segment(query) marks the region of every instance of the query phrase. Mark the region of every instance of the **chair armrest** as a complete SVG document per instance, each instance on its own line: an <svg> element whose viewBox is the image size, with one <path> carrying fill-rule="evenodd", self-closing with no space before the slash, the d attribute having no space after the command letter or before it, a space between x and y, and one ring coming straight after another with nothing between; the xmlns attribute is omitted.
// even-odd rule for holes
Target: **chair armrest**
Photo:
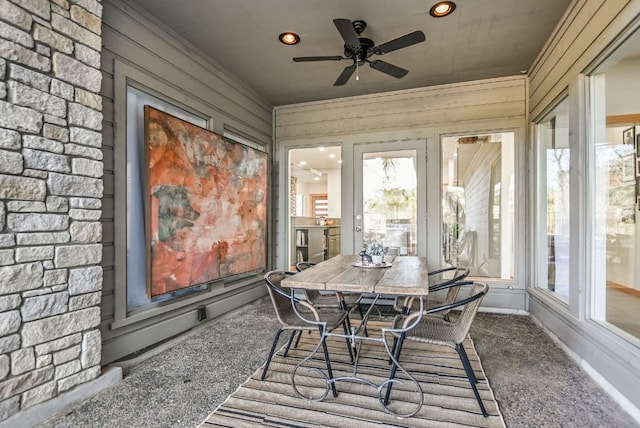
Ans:
<svg viewBox="0 0 640 428"><path fill-rule="evenodd" d="M440 312L445 311L449 311L455 308L459 307L464 306L484 296L485 292L481 291L473 295L461 300L452 303L439 306L426 310L422 310L422 316ZM415 322L416 318L420 316L420 312L408 315L404 320L403 325L403 329ZM455 284L450 284L453 285L460 286L464 285L475 284L470 281L468 282L459 283Z"/></svg>
<svg viewBox="0 0 640 428"><path fill-rule="evenodd" d="M458 268L454 266L452 267L447 267L443 268L428 272L428 275L433 275L449 271L458 269Z"/></svg>
<svg viewBox="0 0 640 428"><path fill-rule="evenodd" d="M293 294L294 290L292 288L292 303L294 310L299 317L305 321L310 322L320 322L320 318L319 314L317 310L313 305L306 301L293 298ZM297 308L296 305L302 306L309 310L313 315L315 319L312 321L305 318L300 312Z"/></svg>
<svg viewBox="0 0 640 428"><path fill-rule="evenodd" d="M451 282L440 284L430 287L429 286L429 291L430 293L439 291L454 287L462 286L467 285L472 285L474 281L458 281L456 282Z"/></svg>

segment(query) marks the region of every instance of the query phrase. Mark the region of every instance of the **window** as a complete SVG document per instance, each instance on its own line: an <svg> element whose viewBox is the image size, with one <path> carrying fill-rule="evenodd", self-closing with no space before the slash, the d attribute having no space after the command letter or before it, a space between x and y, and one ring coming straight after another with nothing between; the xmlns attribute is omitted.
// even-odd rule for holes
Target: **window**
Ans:
<svg viewBox="0 0 640 428"><path fill-rule="evenodd" d="M536 224L538 248L538 276L537 286L552 293L561 300L568 304L569 294L569 276L570 256L569 252L570 234L570 187L569 182L570 164L568 100L566 97L536 125L538 186Z"/></svg>
<svg viewBox="0 0 640 428"><path fill-rule="evenodd" d="M313 217L328 217L328 198L327 194L313 194L310 196L312 205Z"/></svg>
<svg viewBox="0 0 640 428"><path fill-rule="evenodd" d="M591 298L591 318L602 323L622 335L630 335L640 339L640 265L637 261L640 250L639 228L640 208L640 101L635 94L640 93L640 58L637 54L637 48L640 44L640 32L633 36L615 51L589 78L592 96L592 119L594 140L589 149L592 162L589 166L593 185L590 190L591 212L593 219L593 280Z"/></svg>
<svg viewBox="0 0 640 428"><path fill-rule="evenodd" d="M470 276L509 280L513 280L514 268L513 258L514 250L514 150L515 134L510 132L480 135L446 137L442 139L442 213L443 229L442 256L443 264L470 268Z"/></svg>

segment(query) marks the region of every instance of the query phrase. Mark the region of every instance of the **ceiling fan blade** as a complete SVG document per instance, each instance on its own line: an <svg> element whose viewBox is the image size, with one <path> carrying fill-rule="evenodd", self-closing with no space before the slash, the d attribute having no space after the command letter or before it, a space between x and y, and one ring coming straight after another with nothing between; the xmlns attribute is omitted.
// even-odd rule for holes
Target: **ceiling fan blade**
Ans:
<svg viewBox="0 0 640 428"><path fill-rule="evenodd" d="M408 70L401 68L381 60L378 60L370 62L370 67L387 74L396 78L401 78L405 76L408 72Z"/></svg>
<svg viewBox="0 0 640 428"><path fill-rule="evenodd" d="M335 80L334 86L341 86L347 83L347 82L356 69L356 64L354 63L353 65L346 67L345 68L340 75L336 81Z"/></svg>
<svg viewBox="0 0 640 428"><path fill-rule="evenodd" d="M345 58L341 56L310 56L306 57L294 57L293 60L295 62L299 62L320 61L338 61L347 58Z"/></svg>
<svg viewBox="0 0 640 428"><path fill-rule="evenodd" d="M426 40L425 36L423 32L418 30L407 34L398 38L382 44L375 48L375 53L380 54L384 54L415 44L422 42Z"/></svg>
<svg viewBox="0 0 640 428"><path fill-rule="evenodd" d="M346 45L359 48L361 45L356 32L351 21L348 19L337 18L333 20L334 24L339 32L344 41Z"/></svg>

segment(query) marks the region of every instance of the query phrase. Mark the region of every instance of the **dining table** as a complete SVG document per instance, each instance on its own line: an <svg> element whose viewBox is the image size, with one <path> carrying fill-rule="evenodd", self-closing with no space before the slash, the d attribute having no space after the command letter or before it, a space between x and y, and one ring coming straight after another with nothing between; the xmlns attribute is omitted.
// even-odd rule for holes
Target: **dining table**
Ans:
<svg viewBox="0 0 640 428"><path fill-rule="evenodd" d="M369 293L375 297L357 326L352 326L349 332L328 331L324 328L316 346L309 355L297 364L291 376L291 384L298 395L313 401L321 401L327 396L330 388L340 381L359 382L375 388L384 411L399 417L411 417L419 411L423 403L423 395L421 386L414 376L402 367L394 354L393 346L394 340L413 328L420 322L421 316L416 317L415 322L405 328L393 328L393 317L389 317L388 323L381 327L379 335L370 335L367 329L367 323L375 309L377 299L383 296L407 296L420 300L418 309L422 315L424 300L429 295L429 287L436 279L429 277L427 258L415 256L386 256L382 263L375 264L357 255L338 255L282 280L282 286L291 289L292 297L297 289L333 291L340 297L343 293ZM349 339L355 357L351 374L347 376L332 376L316 367L310 369L321 374L325 383L325 389L321 394L314 396L305 395L296 384L296 374L313 356L317 352L328 337L339 337ZM388 354L390 366L389 377L380 383L376 383L358 374L358 368L361 346L365 341L381 343ZM399 413L389 407L389 394L394 383L403 383L408 381L414 385L418 399L416 407L407 412ZM394 376L398 369L405 374L402 381ZM294 309L301 318L313 324L303 313L298 312L294 303Z"/></svg>

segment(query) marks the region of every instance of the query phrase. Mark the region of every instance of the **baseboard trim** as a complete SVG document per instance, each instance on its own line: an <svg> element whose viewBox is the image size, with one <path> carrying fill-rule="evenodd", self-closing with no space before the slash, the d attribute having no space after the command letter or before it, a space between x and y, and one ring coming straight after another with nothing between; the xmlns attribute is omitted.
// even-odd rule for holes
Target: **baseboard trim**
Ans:
<svg viewBox="0 0 640 428"><path fill-rule="evenodd" d="M503 308L487 307L481 307L479 308L479 312L489 313L504 314L516 315L523 316L529 316L530 314L529 312L524 310L518 309Z"/></svg>
<svg viewBox="0 0 640 428"><path fill-rule="evenodd" d="M612 288L631 295L638 297L640 297L640 289L637 289L626 286L612 281L606 281L606 285Z"/></svg>

